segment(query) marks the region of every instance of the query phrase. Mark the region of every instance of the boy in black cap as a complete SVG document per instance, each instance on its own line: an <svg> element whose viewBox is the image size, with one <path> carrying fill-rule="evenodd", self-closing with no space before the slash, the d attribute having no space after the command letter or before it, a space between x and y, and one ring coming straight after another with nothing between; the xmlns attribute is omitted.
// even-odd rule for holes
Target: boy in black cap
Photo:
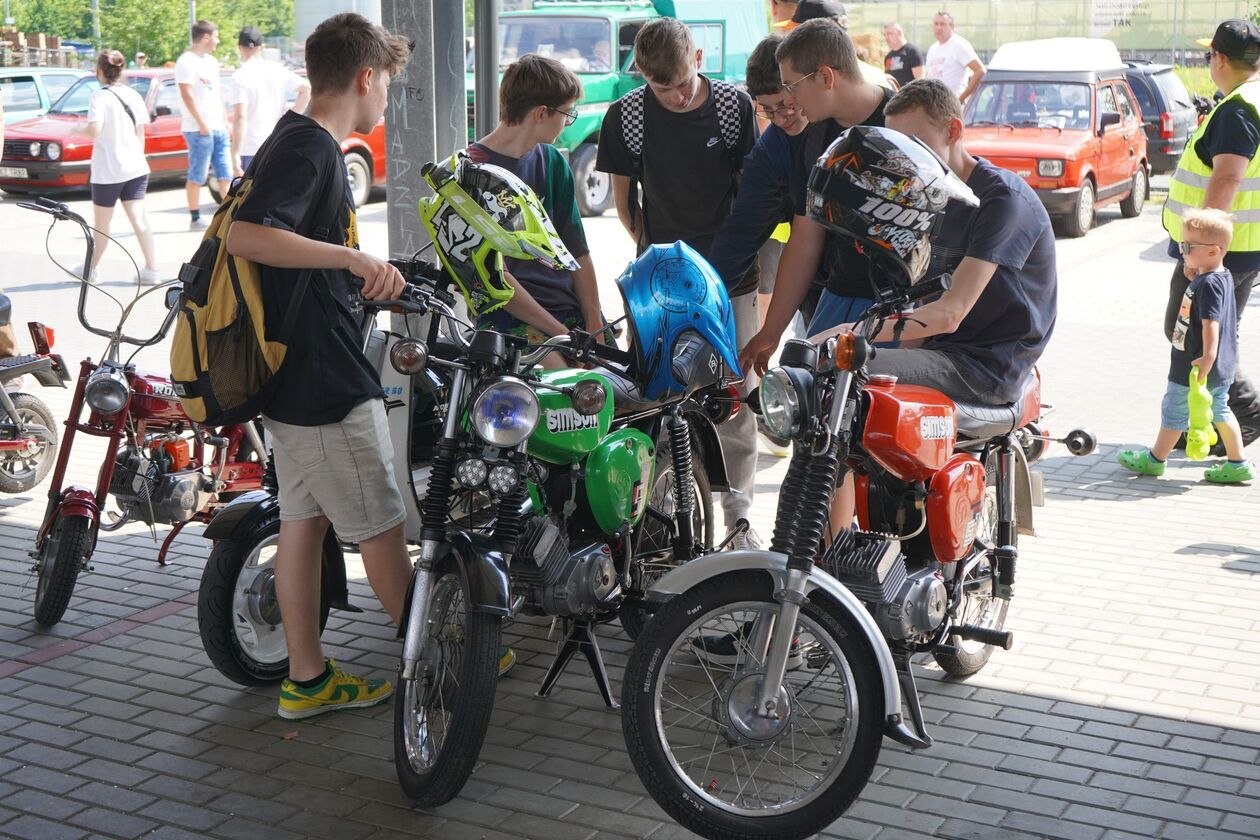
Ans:
<svg viewBox="0 0 1260 840"><path fill-rule="evenodd" d="M263 38L258 28L248 25L239 32L237 46L242 65L233 75L233 82L228 95L228 104L233 116L231 155L234 176L241 176L263 141L269 136L288 107L286 98L290 92L297 92L293 110L303 113L310 99L311 89L308 81L280 64L266 60L263 56Z"/></svg>
<svg viewBox="0 0 1260 840"><path fill-rule="evenodd" d="M1224 258L1224 266L1233 275L1236 312L1241 318L1253 285L1260 276L1260 219L1252 218L1260 202L1260 29L1249 21L1230 18L1219 25L1213 38L1197 42L1207 48L1206 60L1213 81L1225 96L1193 133L1172 176L1162 221L1170 234L1169 255L1178 260L1171 277L1164 326L1165 335L1171 338L1185 293L1193 277L1187 274L1178 248L1184 240L1182 218L1186 210L1213 208L1232 213L1235 221L1232 241ZM1229 402L1243 429L1244 439L1248 443L1260 434L1260 401L1251 382L1235 367Z"/></svg>

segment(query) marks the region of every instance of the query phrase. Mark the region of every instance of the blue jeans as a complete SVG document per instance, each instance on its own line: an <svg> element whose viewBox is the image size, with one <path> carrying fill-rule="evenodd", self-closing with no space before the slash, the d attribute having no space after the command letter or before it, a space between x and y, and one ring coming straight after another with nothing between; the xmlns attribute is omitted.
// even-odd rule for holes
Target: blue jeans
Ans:
<svg viewBox="0 0 1260 840"><path fill-rule="evenodd" d="M1161 408L1161 427L1177 431L1187 431L1189 427L1189 387L1169 380ZM1229 383L1217 386L1208 386L1212 397L1213 423L1223 423L1235 419L1228 405Z"/></svg>
<svg viewBox="0 0 1260 840"><path fill-rule="evenodd" d="M202 135L196 132L183 132L188 150L188 165L187 182L200 185L205 182L212 164L215 177L222 181L228 181L232 178L229 138L225 130L215 130L209 135Z"/></svg>
<svg viewBox="0 0 1260 840"><path fill-rule="evenodd" d="M852 323L862 316L873 303L873 299L840 296L828 291L822 291L807 330L808 337L844 323Z"/></svg>

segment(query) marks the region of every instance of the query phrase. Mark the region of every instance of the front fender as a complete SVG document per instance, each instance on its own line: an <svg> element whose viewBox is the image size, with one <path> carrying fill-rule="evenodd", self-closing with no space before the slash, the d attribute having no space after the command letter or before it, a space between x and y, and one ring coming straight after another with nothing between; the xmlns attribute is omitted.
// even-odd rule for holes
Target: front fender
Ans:
<svg viewBox="0 0 1260 840"><path fill-rule="evenodd" d="M468 587L472 607L478 611L507 618L511 616L510 587L508 565L497 540L488 535L462 532L451 532L445 545L456 558Z"/></svg>
<svg viewBox="0 0 1260 840"><path fill-rule="evenodd" d="M264 519L273 514L279 515L279 499L271 492L264 490L256 490L242 494L218 510L203 532L205 538L217 541L237 538L251 531Z"/></svg>
<svg viewBox="0 0 1260 840"><path fill-rule="evenodd" d="M717 575L750 570L764 571L773 578L776 591L787 584L787 556L780 553L760 550L756 551L725 551L702 556L672 570L652 584L647 594L649 608L660 605L672 598ZM829 599L846 611L860 627L875 656L882 678L886 721L895 717L900 722L901 710L900 689L895 665L889 648L873 619L860 600L840 582L821 568L815 567L808 578L808 591Z"/></svg>

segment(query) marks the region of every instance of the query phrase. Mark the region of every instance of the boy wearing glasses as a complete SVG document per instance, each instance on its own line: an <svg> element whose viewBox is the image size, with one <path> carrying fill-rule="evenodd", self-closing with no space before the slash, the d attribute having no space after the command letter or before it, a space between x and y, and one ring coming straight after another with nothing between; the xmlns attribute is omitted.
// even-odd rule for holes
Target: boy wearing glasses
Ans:
<svg viewBox="0 0 1260 840"><path fill-rule="evenodd" d="M673 17L650 20L636 35L634 47L635 64L647 84L623 96L609 108L601 127L596 169L610 174L619 219L640 251L651 245L684 241L708 260L713 254L714 239L731 210L745 159L757 139L752 103L748 95L734 86L700 74L704 51L697 49L688 27ZM731 491L723 495L724 519L728 530L748 515L751 506L756 466L756 427L752 412L741 412L719 428ZM758 274L755 263L737 279L728 280L735 322L737 346L742 346L758 328L757 304ZM735 550L760 547L756 537L749 531L740 533L730 545Z"/></svg>
<svg viewBox="0 0 1260 840"><path fill-rule="evenodd" d="M1189 284L1184 293L1171 337L1172 349L1167 388L1161 411L1161 427L1152 448L1145 450L1123 450L1117 453L1117 461L1129 471L1157 477L1165 473L1167 457L1189 424L1188 384L1192 369L1197 369L1198 380L1205 381L1212 396L1213 421L1224 445L1227 460L1206 470L1205 480L1216 483L1237 483L1254 479L1254 467L1244 456L1241 429L1228 404L1228 391L1235 371L1238 351L1237 320L1233 276L1222 263L1235 231L1228 213L1210 208L1182 212L1182 238L1179 248Z"/></svg>
<svg viewBox="0 0 1260 840"><path fill-rule="evenodd" d="M579 264L578 271L552 270L533 261L505 259L506 275L517 292L506 306L485 316L479 325L523 337L535 344L578 327L594 333L603 327L595 273L578 208L572 171L554 143L562 130L576 120L576 103L583 93L577 76L556 60L528 53L507 68L500 86L500 122L490 134L467 147L472 160L502 167L517 175L537 194L559 235Z"/></svg>

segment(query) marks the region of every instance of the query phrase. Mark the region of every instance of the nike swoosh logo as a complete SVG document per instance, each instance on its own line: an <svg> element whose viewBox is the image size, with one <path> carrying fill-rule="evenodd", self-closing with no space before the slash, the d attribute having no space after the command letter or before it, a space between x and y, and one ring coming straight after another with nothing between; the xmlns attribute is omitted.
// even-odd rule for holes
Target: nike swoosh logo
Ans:
<svg viewBox="0 0 1260 840"><path fill-rule="evenodd" d="M711 148L717 144L721 139L718 137L711 137L707 143L707 147Z"/></svg>

